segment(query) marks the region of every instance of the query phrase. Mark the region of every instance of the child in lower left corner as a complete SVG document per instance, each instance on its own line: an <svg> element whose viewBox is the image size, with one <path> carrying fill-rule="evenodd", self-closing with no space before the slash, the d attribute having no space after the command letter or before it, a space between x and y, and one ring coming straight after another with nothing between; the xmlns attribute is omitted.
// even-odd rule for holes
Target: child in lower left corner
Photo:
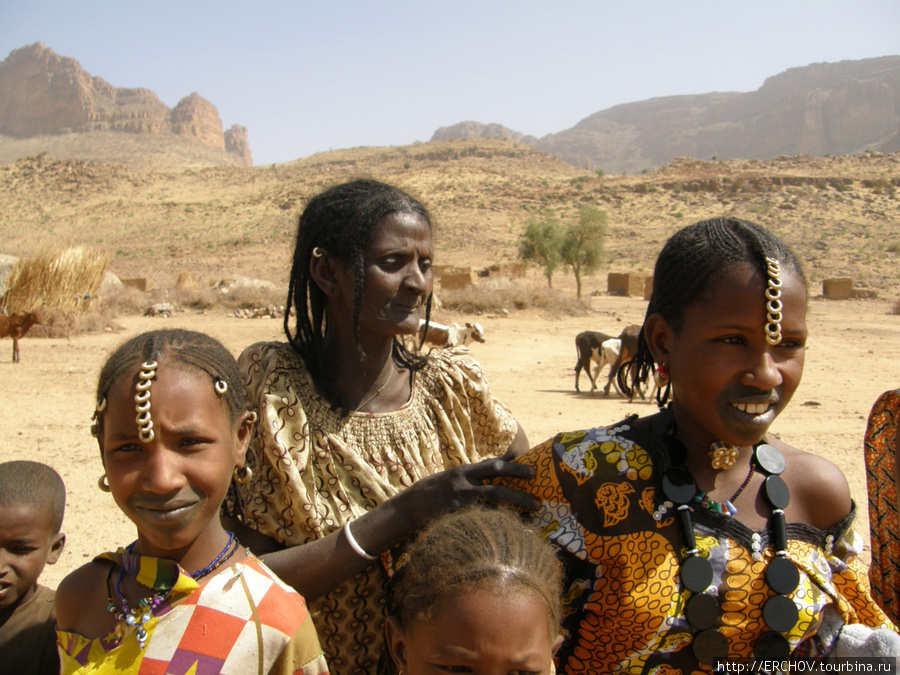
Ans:
<svg viewBox="0 0 900 675"><path fill-rule="evenodd" d="M42 463L21 460L0 463L0 672L48 675L59 673L59 660L56 647L54 600L54 591L37 583L46 564L56 564L64 548L66 536L60 532L64 514L66 493L64 483L56 471Z"/></svg>
<svg viewBox="0 0 900 675"><path fill-rule="evenodd" d="M93 433L98 440L104 472L98 484L137 527L137 539L125 548L100 555L65 578L57 590L56 605L62 674L89 673L251 673L320 675L328 671L304 598L284 584L222 527L218 511L232 480L248 480L245 455L256 417L244 408L241 376L234 358L219 342L202 333L180 330L161 330L138 335L118 348L104 365L99 378Z"/></svg>

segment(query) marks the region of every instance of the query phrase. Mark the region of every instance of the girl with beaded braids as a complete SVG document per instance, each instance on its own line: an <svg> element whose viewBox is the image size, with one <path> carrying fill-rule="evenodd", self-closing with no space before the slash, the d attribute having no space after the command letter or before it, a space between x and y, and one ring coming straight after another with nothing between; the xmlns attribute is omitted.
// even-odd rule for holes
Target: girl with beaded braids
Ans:
<svg viewBox="0 0 900 675"><path fill-rule="evenodd" d="M218 513L232 479L245 476L245 453L256 417L244 407L240 374L233 356L217 341L201 333L168 329L137 335L116 350L101 370L92 432L97 439L105 472L97 483L137 527L137 539L126 547L100 555L65 578L56 593L57 633L63 674L85 673L236 672L317 675L328 671L304 598L285 584L223 528Z"/></svg>
<svg viewBox="0 0 900 675"><path fill-rule="evenodd" d="M397 188L372 180L355 180L327 190L311 199L299 219L288 298L285 328L287 341L253 344L239 357L249 406L260 418L247 458L250 475L233 485L225 513L228 524L257 552L274 551L265 558L277 573L308 599L333 673L373 673L384 623L385 565L378 558L407 540L444 509L477 501L511 504L524 509L535 507L535 499L490 482L498 476L528 478L532 471L509 460L529 444L510 411L492 396L480 367L466 349L440 350L421 357L406 350L400 338L417 333L421 319L428 320L432 298L432 226L427 211L419 202Z"/></svg>
<svg viewBox="0 0 900 675"><path fill-rule="evenodd" d="M500 508L471 507L447 514L432 523L416 540L398 571L391 577L385 652L379 665L379 675L414 674L427 672L520 673L543 675L554 672L552 657L562 641L561 620L562 567L553 550L536 532L528 528L513 511Z"/></svg>
<svg viewBox="0 0 900 675"><path fill-rule="evenodd" d="M791 399L802 376L806 339L806 282L797 260L779 240L761 227L731 217L700 222L674 233L656 261L653 288L635 362L632 387L645 380L654 364L664 410L646 417L633 416L611 426L559 434L518 459L536 470L537 478L529 483L504 481L509 486L529 491L543 502L532 523L560 548L568 571L564 625L570 637L558 654L560 670L569 673L690 673L708 670L723 659L896 655L900 650L900 635L870 596L864 569L856 558L862 540L850 529L856 512L843 474L825 458L796 449L769 434L769 428Z"/></svg>

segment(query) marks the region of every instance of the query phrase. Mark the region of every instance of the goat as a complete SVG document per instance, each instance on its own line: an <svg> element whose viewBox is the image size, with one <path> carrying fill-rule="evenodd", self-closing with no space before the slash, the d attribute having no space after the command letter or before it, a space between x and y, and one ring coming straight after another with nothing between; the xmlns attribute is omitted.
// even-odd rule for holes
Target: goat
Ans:
<svg viewBox="0 0 900 675"><path fill-rule="evenodd" d="M20 358L19 339L25 336L30 329L35 324L42 325L42 319L39 312L26 312L24 313L16 313L9 315L0 315L0 338L11 337L13 342L13 347L12 362L16 363L20 362Z"/></svg>
<svg viewBox="0 0 900 675"><path fill-rule="evenodd" d="M462 325L458 323L447 325L431 322L427 323L427 334L425 320L421 319L419 327L418 341L431 344L439 348L449 348L467 344L471 341L485 343L484 330L480 323L466 323Z"/></svg>
<svg viewBox="0 0 900 675"><path fill-rule="evenodd" d="M576 379L575 383L576 391L580 392L579 380L582 369L586 371L591 382L592 386L591 391L596 390L596 385L594 377L591 373L591 361L599 362L602 357L602 344L613 337L601 332L589 331L584 331L576 336L575 340L577 356L577 362L575 368Z"/></svg>

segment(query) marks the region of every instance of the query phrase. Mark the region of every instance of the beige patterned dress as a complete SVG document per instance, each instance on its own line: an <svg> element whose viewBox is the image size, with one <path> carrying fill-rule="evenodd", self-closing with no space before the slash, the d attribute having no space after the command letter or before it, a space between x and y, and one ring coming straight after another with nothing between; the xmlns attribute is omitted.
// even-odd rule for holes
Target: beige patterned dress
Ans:
<svg viewBox="0 0 900 675"><path fill-rule="evenodd" d="M291 546L328 536L357 517L387 501L418 480L452 466L470 463L505 452L517 433L517 424L507 407L492 397L479 365L464 348L434 352L425 368L414 374L411 398L400 410L387 413L351 413L333 407L319 395L301 359L286 343L258 343L248 348L239 358L250 408L258 411L260 420L247 457L254 476L233 495L227 508L241 517L248 526ZM332 674L374 673L383 638L385 571L378 561L309 606Z"/></svg>

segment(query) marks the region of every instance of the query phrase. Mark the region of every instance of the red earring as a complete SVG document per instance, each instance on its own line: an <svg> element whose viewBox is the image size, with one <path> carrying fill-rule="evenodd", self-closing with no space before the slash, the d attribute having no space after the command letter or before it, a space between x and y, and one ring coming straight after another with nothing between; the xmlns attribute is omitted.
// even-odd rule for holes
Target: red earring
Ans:
<svg viewBox="0 0 900 675"><path fill-rule="evenodd" d="M660 364L656 369L654 373L654 380L658 389L663 389L670 383L670 375L668 367L664 364Z"/></svg>

